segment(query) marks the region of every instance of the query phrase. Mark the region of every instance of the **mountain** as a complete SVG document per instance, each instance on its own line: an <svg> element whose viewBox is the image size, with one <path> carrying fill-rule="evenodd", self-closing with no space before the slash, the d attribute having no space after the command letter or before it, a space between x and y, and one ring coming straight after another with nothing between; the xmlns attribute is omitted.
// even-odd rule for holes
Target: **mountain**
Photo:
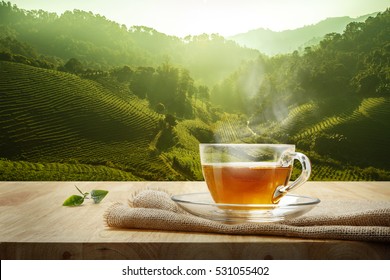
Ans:
<svg viewBox="0 0 390 280"><path fill-rule="evenodd" d="M290 53L296 50L301 51L307 46L313 45L318 43L323 39L324 35L335 32L338 33L342 33L349 22L364 22L369 17L374 17L377 13L366 15L355 18L345 17L328 18L315 24L292 30L288 30L277 32L261 28L242 33L227 38L232 40L243 46L250 48L256 49L265 54L269 55L273 55L286 53Z"/></svg>
<svg viewBox="0 0 390 280"><path fill-rule="evenodd" d="M197 156L197 145L199 141L193 136L199 127L208 127L200 121L189 121L178 124L175 130L164 127L163 116L150 108L148 102L140 99L127 91L114 91L93 80L81 78L77 75L35 67L19 63L0 61L0 178L8 180L41 179L68 180L72 179L83 180L169 180L200 179L200 174L191 174L186 168L184 155L175 162L176 170L171 167L177 150L166 151L165 147L176 144L173 140L167 141L164 137L177 138L183 151L192 159Z"/></svg>
<svg viewBox="0 0 390 280"><path fill-rule="evenodd" d="M241 47L236 43L215 34L211 35L203 34L196 36L188 36L184 39L173 36L169 36L152 28L144 26L133 26L129 28L109 20L103 16L79 10L67 11L60 15L43 11L28 11L3 1L0 4L0 51L15 53L25 56L27 51L30 55L28 58L44 57L49 63L57 67L74 57L83 64L84 68L106 70L110 68L124 65L133 66L150 66L154 67L166 61L187 68L196 80L211 86L239 67L242 61L253 59L259 55L258 51ZM21 44L28 45L27 49L19 47ZM16 41L20 43L16 45L11 43Z"/></svg>
<svg viewBox="0 0 390 280"><path fill-rule="evenodd" d="M202 180L198 143L218 142L229 143L292 143L309 156L313 164L312 180L390 180L388 156L390 97L389 63L390 51L390 9L360 23L350 23L342 34L328 34L316 47L306 48L304 52L272 56L261 55L259 51L243 47L218 35L202 35L180 39L168 36L146 27L125 28L98 15L81 11L67 12L60 16L42 11L23 11L8 3L0 2L0 180Z"/></svg>
<svg viewBox="0 0 390 280"><path fill-rule="evenodd" d="M370 17L364 22L351 22L342 34L335 33L327 35L316 47L308 48L302 53L293 53L266 58L260 58L239 69L213 89L211 96L214 103L231 112L244 112L248 117L249 126L260 142L276 141L284 143L296 143L297 147L336 161L345 165L357 165L361 167L375 167L389 171L390 165L388 159L388 144L390 140L390 128L388 120L390 116L390 71L390 9L374 17Z"/></svg>

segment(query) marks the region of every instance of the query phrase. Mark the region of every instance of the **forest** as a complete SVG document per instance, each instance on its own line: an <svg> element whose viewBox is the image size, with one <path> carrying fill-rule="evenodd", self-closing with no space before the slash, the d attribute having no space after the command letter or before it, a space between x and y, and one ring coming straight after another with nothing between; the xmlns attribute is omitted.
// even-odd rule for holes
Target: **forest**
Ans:
<svg viewBox="0 0 390 280"><path fill-rule="evenodd" d="M163 34L152 28L141 26L128 27L109 20L103 16L79 10L68 11L61 15L42 11L28 11L4 1L0 3L0 96L1 100L0 129L0 179L8 180L202 180L197 145L203 142L292 143L311 158L314 169L312 180L389 180L388 144L390 139L389 118L390 94L390 9L386 10L362 22L349 23L343 32L327 34L319 43L288 54L268 56L257 50L246 48L217 34L205 34L180 38Z"/></svg>

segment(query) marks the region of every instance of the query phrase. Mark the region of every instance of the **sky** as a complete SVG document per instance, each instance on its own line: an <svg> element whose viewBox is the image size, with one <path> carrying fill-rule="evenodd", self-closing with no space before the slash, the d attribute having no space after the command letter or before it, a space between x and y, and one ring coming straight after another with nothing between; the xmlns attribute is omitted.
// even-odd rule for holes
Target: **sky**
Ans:
<svg viewBox="0 0 390 280"><path fill-rule="evenodd" d="M101 15L120 24L124 24L128 27L136 25L141 25L153 28L160 32L181 37L188 35L198 35L204 33L217 33L223 36L229 36L259 28L263 28L278 31L297 28L316 23L329 17L347 16L354 17L382 11L390 6L390 0L9 0L12 4L16 4L20 8L30 10L44 10L61 14L67 10L79 9Z"/></svg>

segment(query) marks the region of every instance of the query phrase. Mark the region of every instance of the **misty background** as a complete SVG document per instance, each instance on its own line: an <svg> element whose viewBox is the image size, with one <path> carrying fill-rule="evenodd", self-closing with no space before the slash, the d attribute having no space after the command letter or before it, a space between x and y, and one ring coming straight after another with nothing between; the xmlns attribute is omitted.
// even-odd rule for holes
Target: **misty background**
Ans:
<svg viewBox="0 0 390 280"><path fill-rule="evenodd" d="M311 158L313 165L312 180L389 180L388 144L390 139L389 124L389 85L390 21L389 8L352 17L346 16L328 18L315 23L290 30L275 31L262 27L227 36L216 33L202 33L182 36L168 35L156 27L141 25L127 25L91 11L75 9L58 13L41 9L24 9L10 2L2 1L0 5L0 176L2 180L202 180L197 144L206 142L291 143ZM200 1L209 4L217 5L218 1Z"/></svg>

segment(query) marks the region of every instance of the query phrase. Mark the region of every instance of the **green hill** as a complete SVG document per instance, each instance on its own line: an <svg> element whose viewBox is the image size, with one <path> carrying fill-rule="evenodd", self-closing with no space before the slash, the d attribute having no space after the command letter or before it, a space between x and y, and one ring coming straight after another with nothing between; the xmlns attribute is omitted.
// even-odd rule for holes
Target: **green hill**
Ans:
<svg viewBox="0 0 390 280"><path fill-rule="evenodd" d="M390 97L372 97L370 98L362 98L355 106L353 102L345 104L338 110L334 110L320 119L316 115L321 105L312 102L301 105L292 109L287 117L278 123L272 123L269 128L269 132L276 131L288 135L292 142L297 143L301 148L314 151L323 156L338 160L347 164L352 164L366 167L373 166L384 169L390 169L387 152L390 139L390 123L386 120L390 119Z"/></svg>
<svg viewBox="0 0 390 280"><path fill-rule="evenodd" d="M127 65L134 67L141 66L149 66L156 67L168 59L176 65L180 65L189 70L194 78L210 86L239 67L242 61L253 59L259 55L258 51L240 47L239 45L216 34L211 35L203 34L196 36L188 36L183 39L165 34L147 26L134 26L128 27L112 21L101 15L79 10L67 11L60 15L40 10L23 10L8 2L0 1L0 51L10 52L33 58L40 57L56 67L62 65L71 58L75 58L82 62L85 68L104 70L113 67ZM25 49L21 48L20 44L16 46L9 43L12 39L30 46Z"/></svg>
<svg viewBox="0 0 390 280"><path fill-rule="evenodd" d="M0 157L6 158L13 161L30 161L40 163L58 162L71 164L80 163L118 169L129 174L122 178L144 179L153 180L176 179L186 179L179 173L171 173L170 162L150 148L150 144L155 138L159 131L159 123L163 116L150 109L147 102L139 99L131 94L125 95L113 92L105 88L100 84L91 80L84 79L72 74L28 66L23 64L7 62L0 62Z"/></svg>
<svg viewBox="0 0 390 280"><path fill-rule="evenodd" d="M390 180L390 166L388 161L390 86L390 10L386 11L359 23L350 23L342 34L329 33L318 45L306 48L304 52L267 57L256 51L240 47L218 35L202 35L180 39L168 36L146 27L125 28L101 16L79 11L67 12L60 16L42 11L25 11L1 1L0 9L0 180L202 180L198 148L199 142L293 143L313 161L313 180Z"/></svg>
<svg viewBox="0 0 390 280"><path fill-rule="evenodd" d="M214 103L219 105L227 111L245 114L254 136L247 138L247 142L270 142L295 143L298 149L310 154L319 175L313 175L316 179L320 177L324 179L347 178L355 180L367 176L384 180L389 178L390 164L388 160L390 136L390 101L389 97L390 89L389 63L390 47L390 11L387 10L374 18L370 17L364 22L351 22L342 34L334 33L326 35L319 45L308 48L301 55L297 52L269 58L261 58L250 62L232 74L214 88L211 96ZM346 177L340 174L351 174Z"/></svg>
<svg viewBox="0 0 390 280"><path fill-rule="evenodd" d="M237 34L228 38L243 46L259 50L259 51L268 55L274 55L286 53L290 53L296 50L304 51L303 48L317 44L323 39L325 35L333 32L342 33L348 24L352 22L364 22L368 17L377 15L377 13L372 14L361 16L357 18L343 17L328 18L315 24L306 26L292 30L279 31L279 32L261 28L249 31L245 33Z"/></svg>

